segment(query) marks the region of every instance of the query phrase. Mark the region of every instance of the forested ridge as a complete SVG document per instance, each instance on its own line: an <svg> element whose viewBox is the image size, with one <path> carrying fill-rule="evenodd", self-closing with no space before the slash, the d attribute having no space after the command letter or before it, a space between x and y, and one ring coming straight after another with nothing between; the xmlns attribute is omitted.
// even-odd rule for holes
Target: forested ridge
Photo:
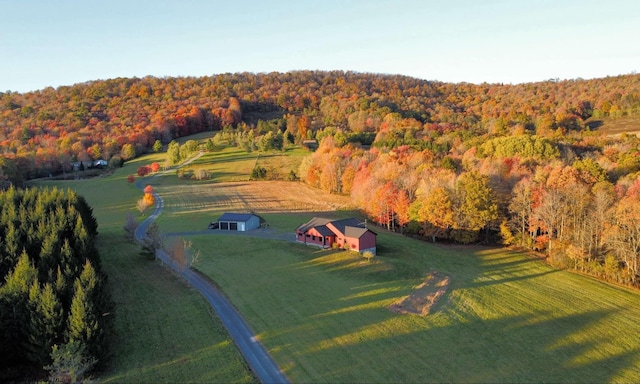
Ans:
<svg viewBox="0 0 640 384"><path fill-rule="evenodd" d="M26 93L0 92L0 146L4 160L2 167L4 174L15 181L69 171L73 161L109 160L114 156L128 158L150 150L157 139L167 145L172 139L196 132L237 125L243 121L255 125L257 119L268 120L278 116L286 120L288 130L299 138L312 137L317 131L326 127L335 127L354 140L375 142L379 146L395 146L403 144L443 151L451 149L456 142L489 135L505 135L514 132L534 132L540 135L550 135L582 130L588 119L637 115L640 109L640 75L628 75L590 80L551 81L516 85L449 83L422 80L403 76L346 72L296 71L298 72L254 74L250 73L225 74L194 78L122 78L95 81Z"/></svg>
<svg viewBox="0 0 640 384"><path fill-rule="evenodd" d="M98 363L103 363L108 355L107 341L113 319L114 309L94 242L97 231L97 223L90 208L82 197L73 192L56 189L33 189L19 190L12 187L0 194L0 308L0 379L7 380L42 378L43 367L48 370L52 381L75 381Z"/></svg>
<svg viewBox="0 0 640 384"><path fill-rule="evenodd" d="M450 83L421 80L403 76L345 72L300 71L268 74L237 73L195 78L143 78L102 80L23 94L7 92L0 96L0 141L4 157L2 168L5 179L17 183L29 178L71 171L71 161L106 159L115 163L170 143L174 138L205 130L220 130L208 150L220 145L241 145L250 150L284 149L291 142L318 139L321 147L304 161L296 175L310 185L335 193L349 194L374 221L390 229L438 241L503 243L546 252L552 263L623 284L638 285L638 255L640 251L640 162L638 138L634 135L611 135L598 131L602 120L633 119L640 117L640 75L635 74L589 80L549 81L514 85Z"/></svg>

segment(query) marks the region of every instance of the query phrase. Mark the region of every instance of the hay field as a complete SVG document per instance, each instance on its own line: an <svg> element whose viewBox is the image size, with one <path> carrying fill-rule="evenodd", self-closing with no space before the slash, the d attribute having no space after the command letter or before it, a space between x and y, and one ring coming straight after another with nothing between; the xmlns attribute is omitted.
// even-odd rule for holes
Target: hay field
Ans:
<svg viewBox="0 0 640 384"><path fill-rule="evenodd" d="M275 181L232 182L216 183L186 183L178 185L171 183L164 186L160 178L158 184L154 185L155 191L163 197L165 205L162 215L158 221L159 225L166 231L176 231L204 229L208 223L223 212L252 212L260 215L285 213L289 215L298 213L329 212L352 209L351 197L326 193L299 182Z"/></svg>

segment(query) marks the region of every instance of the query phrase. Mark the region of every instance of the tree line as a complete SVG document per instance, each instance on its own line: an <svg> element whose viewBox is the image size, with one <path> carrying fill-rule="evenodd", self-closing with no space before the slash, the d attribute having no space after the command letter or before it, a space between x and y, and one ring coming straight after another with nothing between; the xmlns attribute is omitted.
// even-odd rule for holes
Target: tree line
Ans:
<svg viewBox="0 0 640 384"><path fill-rule="evenodd" d="M89 370L108 356L107 338L111 331L114 307L111 299L94 240L97 234L97 224L90 207L82 197L69 190L49 189L31 189L21 190L11 187L0 194L0 294L0 372L37 372L46 367L54 380L76 380L81 372Z"/></svg>
<svg viewBox="0 0 640 384"><path fill-rule="evenodd" d="M449 151L441 152L404 146L366 149L350 144L339 146L331 136L324 139L318 149L301 163L299 175L306 183L332 193L349 194L357 205L376 223L387 228L436 241L451 241L463 243L499 243L545 252L551 263L622 284L640 286L640 138L630 135L618 137L590 134L548 138L522 133L518 135L460 142Z"/></svg>

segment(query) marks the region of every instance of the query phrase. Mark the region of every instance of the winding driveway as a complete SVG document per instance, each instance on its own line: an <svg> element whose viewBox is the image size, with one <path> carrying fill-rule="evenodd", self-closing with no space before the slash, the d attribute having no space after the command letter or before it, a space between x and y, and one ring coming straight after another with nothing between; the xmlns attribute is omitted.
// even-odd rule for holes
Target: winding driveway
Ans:
<svg viewBox="0 0 640 384"><path fill-rule="evenodd" d="M182 267L170 258L166 251L159 249L156 253L156 257L182 277L205 297L219 317L247 362L253 371L262 383L289 383L287 378L267 352L248 325L227 299L207 280L189 268ZM155 206L153 213L137 226L135 233L135 238L139 243L146 235L147 227L161 214L163 206L163 199L154 192ZM181 165L186 165L202 155L200 154ZM142 184L137 184L138 188L142 189Z"/></svg>

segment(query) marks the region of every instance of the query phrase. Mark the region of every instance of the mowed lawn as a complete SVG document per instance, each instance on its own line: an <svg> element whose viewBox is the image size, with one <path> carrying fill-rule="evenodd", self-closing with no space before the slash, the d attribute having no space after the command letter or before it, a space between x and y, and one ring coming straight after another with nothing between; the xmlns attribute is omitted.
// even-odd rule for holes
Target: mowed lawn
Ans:
<svg viewBox="0 0 640 384"><path fill-rule="evenodd" d="M354 253L314 249L297 244L240 237L198 236L190 238L202 254L197 268L217 283L246 318L292 382L640 382L640 296L637 292L611 286L592 279L553 269L528 255L497 248L438 246L379 231L380 254L369 263ZM409 293L431 269L451 276L450 289L432 313L424 317L391 313L388 306Z"/></svg>
<svg viewBox="0 0 640 384"><path fill-rule="evenodd" d="M308 152L299 148L291 148L284 153L272 152L261 154L255 152L249 153L237 148L226 148L219 151L206 153L186 168L195 174L201 169L206 170L212 178L205 180L180 180L174 172L150 181L156 192L164 198L164 208L158 222L164 232L204 230L210 222L218 218L222 213L230 211L241 212L252 212L262 216L269 221L276 216L281 217L310 212L324 212L330 214L336 211L352 208L351 200L348 196L330 195L298 181L250 181L251 171L256 163L274 173L282 175L298 168L303 158Z"/></svg>
<svg viewBox="0 0 640 384"><path fill-rule="evenodd" d="M137 217L144 218L135 209L136 200L142 198L142 192L126 181L128 174L134 174L138 166L164 160L164 154L157 154L131 162L108 177L64 182L37 182L36 186L70 188L84 196L93 209L99 225L98 245L104 269L108 275L113 297L116 304L115 323L115 334L111 343L113 356L102 372L97 372L95 376L100 382L119 383L171 383L194 382L206 383L253 382L257 381L245 363L222 324L201 295L160 265L145 259L139 254L141 247L125 240L123 228L126 211L132 211Z"/></svg>
<svg viewBox="0 0 640 384"><path fill-rule="evenodd" d="M608 285L590 278L556 270L528 255L503 249L433 245L377 229L380 253L371 263L350 252L324 251L295 244L241 237L202 235L188 237L201 255L196 267L219 285L245 317L292 382L640 382L640 296L638 292ZM172 178L157 179L157 191L165 197L166 212L159 219L164 232L198 230L223 210L256 208L278 232L291 231L318 211L340 216L346 214L313 205L290 213L290 200L301 194L289 192L290 187L268 183L179 183ZM449 291L428 316L397 315L387 309L391 303L409 294L432 269L447 274L451 279ZM242 192L240 185L251 185L250 194ZM268 190L280 190L279 201ZM231 157L229 170L235 169ZM322 197L314 196L314 201L321 202Z"/></svg>
<svg viewBox="0 0 640 384"><path fill-rule="evenodd" d="M370 263L353 253L321 250L292 243L224 235L200 235L187 238L202 255L195 267L215 281L243 315L292 382L640 382L640 293L551 268L524 254L503 249L435 245L374 229L379 235L379 254ZM105 267L122 289L113 293L126 303L123 308L136 307L127 316L117 313L118 332L125 340L119 340L112 369L100 379L122 382L158 381L254 381L219 330L204 345L190 338L194 334L203 336L212 328L199 326L216 320L205 307L195 308L204 301L161 268L144 273L126 262L133 260L147 272L147 264L116 240L121 229L127 204L132 208L142 194L126 182L126 175L151 160L140 160L97 186L82 180L74 189L87 191L87 198L101 224L100 233L109 228L100 247L113 248L115 252L106 251ZM151 181L165 201L165 210L159 220L162 232L197 231L222 211L255 206L277 232L289 232L318 212L343 217L348 204L305 206L306 202L288 202L296 183L244 183L180 182L172 175ZM390 304L410 293L432 269L451 277L450 289L427 317L400 315L387 310ZM251 199L243 198L245 190L233 185L250 184ZM152 308L159 308L171 319L167 325ZM226 166L229 173L236 170L232 155ZM207 380L206 374L224 369L220 376ZM181 288L188 298L173 298ZM232 202L223 198L233 190ZM158 344L160 349L152 353L147 350ZM273 190L280 191L279 200L272 195ZM105 228L99 218L107 218Z"/></svg>

